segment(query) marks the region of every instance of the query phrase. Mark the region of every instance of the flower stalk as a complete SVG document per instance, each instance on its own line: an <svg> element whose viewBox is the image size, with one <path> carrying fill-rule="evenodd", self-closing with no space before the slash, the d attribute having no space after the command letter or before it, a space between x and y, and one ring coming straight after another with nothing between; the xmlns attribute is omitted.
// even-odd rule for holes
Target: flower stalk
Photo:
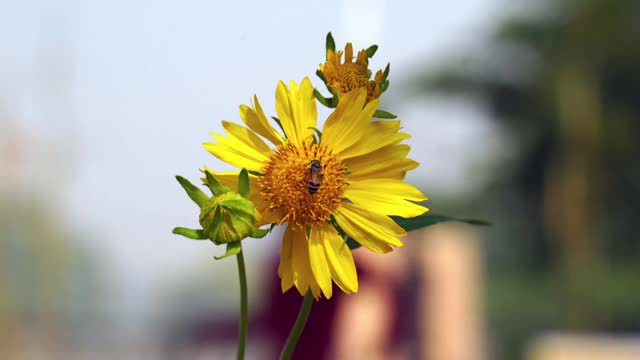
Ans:
<svg viewBox="0 0 640 360"><path fill-rule="evenodd" d="M313 295L311 291L308 291L305 296L302 304L297 318L280 355L280 360L286 360L290 359L294 351L298 341L304 329L306 324L312 307L313 301Z"/></svg>
<svg viewBox="0 0 640 360"><path fill-rule="evenodd" d="M240 306L240 324L238 344L237 357L238 360L243 360L245 356L246 341L248 326L248 292L246 272L244 257L242 249L236 255L238 269L241 299Z"/></svg>

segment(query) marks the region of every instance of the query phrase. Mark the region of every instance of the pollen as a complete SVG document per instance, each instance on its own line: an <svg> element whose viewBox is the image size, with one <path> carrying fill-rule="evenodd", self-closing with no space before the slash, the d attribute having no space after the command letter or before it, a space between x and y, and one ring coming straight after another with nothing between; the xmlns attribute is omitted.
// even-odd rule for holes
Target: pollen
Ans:
<svg viewBox="0 0 640 360"><path fill-rule="evenodd" d="M273 152L261 172L265 176L260 176L258 180L261 197L270 203L270 208L284 215L278 223L288 223L295 227L299 228L318 222L325 222L329 220L331 215L340 204L346 183L345 178L346 167L340 160L336 158L326 146L309 141L304 143L299 147L295 147L287 143L278 146ZM316 193L311 194L309 190L309 183L311 176L311 163L314 159L319 161L322 169L322 180Z"/></svg>

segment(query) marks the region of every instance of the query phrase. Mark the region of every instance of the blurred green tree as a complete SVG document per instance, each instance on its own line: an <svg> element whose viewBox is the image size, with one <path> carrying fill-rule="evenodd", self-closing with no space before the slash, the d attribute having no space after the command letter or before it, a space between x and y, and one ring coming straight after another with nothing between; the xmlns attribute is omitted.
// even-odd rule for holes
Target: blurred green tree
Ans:
<svg viewBox="0 0 640 360"><path fill-rule="evenodd" d="M640 168L635 164L640 155L640 21L640 2L636 0L558 0L536 2L526 15L510 18L500 25L492 39L480 53L466 54L442 69L419 78L417 85L422 92L433 93L468 94L479 98L488 105L498 123L516 146L509 149L509 161L492 170L492 186L480 196L499 207L496 223L512 222L495 228L498 241L489 243L490 265L498 276L491 276L489 295L490 320L496 334L496 347L505 348L502 356L513 359L534 331L552 329L623 331L640 328L640 309L633 305L640 301L640 292L632 279L640 273L637 261L640 251L635 221L640 218Z"/></svg>

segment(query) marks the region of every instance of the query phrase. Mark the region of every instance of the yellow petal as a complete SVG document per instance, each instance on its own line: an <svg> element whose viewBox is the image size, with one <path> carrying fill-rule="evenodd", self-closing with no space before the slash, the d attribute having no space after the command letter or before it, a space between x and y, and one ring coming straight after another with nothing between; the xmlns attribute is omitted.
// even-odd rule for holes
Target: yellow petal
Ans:
<svg viewBox="0 0 640 360"><path fill-rule="evenodd" d="M332 281L331 272L325 253L323 237L327 235L323 232L322 227L313 225L311 228L309 236L309 255L311 268L314 276L319 286L327 299L331 298L332 294Z"/></svg>
<svg viewBox="0 0 640 360"><path fill-rule="evenodd" d="M345 64L354 62L353 61L353 47L351 43L349 42L348 42L345 47Z"/></svg>
<svg viewBox="0 0 640 360"><path fill-rule="evenodd" d="M280 134L271 126L258 100L257 96L254 96L253 101L253 108L245 105L240 105L240 117L247 126L258 134L272 142L273 144L278 145L282 144L284 140Z"/></svg>
<svg viewBox="0 0 640 360"><path fill-rule="evenodd" d="M365 133L370 120L380 102L376 100L370 102L365 106L367 96L366 89L362 88L349 92L341 97L337 107L329 116L326 121L323 130L322 143L326 145L336 153L339 153L352 146L361 139Z"/></svg>
<svg viewBox="0 0 640 360"><path fill-rule="evenodd" d="M285 231L282 242L280 253L280 262L278 268L278 274L281 279L281 289L283 293L290 289L294 284L293 280L292 261L293 239L293 233L288 227Z"/></svg>
<svg viewBox="0 0 640 360"><path fill-rule="evenodd" d="M350 147L341 151L340 157L346 160L353 157L360 156L390 145L396 144L411 137L411 136L405 133L397 132L401 129L399 120L386 121L377 121L368 123L362 132L362 136Z"/></svg>
<svg viewBox="0 0 640 360"><path fill-rule="evenodd" d="M299 140L298 135L294 126L292 115L292 111L289 96L289 92L285 85L283 81L279 81L276 91L276 111L286 137L290 140L289 141L297 145L299 144Z"/></svg>
<svg viewBox="0 0 640 360"><path fill-rule="evenodd" d="M355 181L351 182L345 190L344 196L355 204L374 212L385 215L393 215L405 217L414 217L425 213L429 209L406 200L419 201L423 201L427 199L419 190L411 185L400 180L388 179L368 179L370 180Z"/></svg>
<svg viewBox="0 0 640 360"><path fill-rule="evenodd" d="M351 237L362 245L375 252L384 253L391 251L390 245L400 248L403 244L399 237L406 235L406 231L399 226L389 217L368 211L355 204L343 203L334 213L335 218L341 228Z"/></svg>
<svg viewBox="0 0 640 360"><path fill-rule="evenodd" d="M316 281L312 281L310 284L310 288L313 295L316 301L320 299L321 295L321 290L319 286Z"/></svg>
<svg viewBox="0 0 640 360"><path fill-rule="evenodd" d="M243 126L230 122L222 120L222 124L225 131L229 136L229 137L262 154L268 157L272 151L270 147L251 130Z"/></svg>
<svg viewBox="0 0 640 360"><path fill-rule="evenodd" d="M256 217L256 228L264 225L269 224L277 223L283 216L283 215L269 207L269 203L263 200L257 196L257 198L250 198L254 203L256 209L258 213Z"/></svg>
<svg viewBox="0 0 640 360"><path fill-rule="evenodd" d="M268 158L263 154L249 146L245 145L238 141L226 138L216 134L211 134L220 142L218 143L208 142L203 144L204 148L212 154L223 161L240 168L246 168L247 170L259 172Z"/></svg>
<svg viewBox="0 0 640 360"><path fill-rule="evenodd" d="M309 251L308 242L305 229L294 229L290 226L288 226L287 231L289 231L292 238L292 262L293 282L301 295L305 295L309 289L312 282L315 282L309 259Z"/></svg>
<svg viewBox="0 0 640 360"><path fill-rule="evenodd" d="M247 157L261 162L266 162L269 158L270 151L264 153L257 149L251 144L244 143L244 142L232 137L225 137L221 135L214 133L209 134L216 139L219 144L236 152L242 154Z"/></svg>
<svg viewBox="0 0 640 360"><path fill-rule="evenodd" d="M302 144L303 140L313 135L314 132L312 128L316 127L317 117L316 99L313 94L313 87L309 79L305 77L298 88L297 84L293 81L290 82L290 89L280 80L276 92L276 111L288 140L294 145L298 146Z"/></svg>
<svg viewBox="0 0 640 360"><path fill-rule="evenodd" d="M327 261L329 262L331 274L337 285L346 293L358 292L358 282L356 269L351 250L347 245L344 239L339 235L334 227L325 223L321 223L318 227L319 236L323 241L323 246Z"/></svg>
<svg viewBox="0 0 640 360"><path fill-rule="evenodd" d="M210 172L218 181L222 185L228 187L231 191L236 192L238 191L238 179L239 173L238 171L224 172L216 172L212 170L207 166L205 164L205 169L200 171L204 172L206 171ZM253 185L252 180L255 180L255 176L249 174L250 185L250 189L253 189ZM205 185L207 182L206 177L200 178Z"/></svg>
<svg viewBox="0 0 640 360"><path fill-rule="evenodd" d="M351 158L346 161L347 166L350 173L347 177L347 181L380 178L396 179L400 180L404 178L406 171L416 168L419 164L415 161L406 157L410 149L409 145L403 144L394 144L360 156Z"/></svg>

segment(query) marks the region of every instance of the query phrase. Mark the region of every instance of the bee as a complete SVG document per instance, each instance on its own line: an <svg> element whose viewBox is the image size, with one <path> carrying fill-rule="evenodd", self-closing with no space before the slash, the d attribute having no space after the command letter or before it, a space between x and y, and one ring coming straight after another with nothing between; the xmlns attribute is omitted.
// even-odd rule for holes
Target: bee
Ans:
<svg viewBox="0 0 640 360"><path fill-rule="evenodd" d="M310 164L310 177L308 183L308 190L311 195L315 194L318 190L321 184L323 177L321 164L319 160L312 160Z"/></svg>

